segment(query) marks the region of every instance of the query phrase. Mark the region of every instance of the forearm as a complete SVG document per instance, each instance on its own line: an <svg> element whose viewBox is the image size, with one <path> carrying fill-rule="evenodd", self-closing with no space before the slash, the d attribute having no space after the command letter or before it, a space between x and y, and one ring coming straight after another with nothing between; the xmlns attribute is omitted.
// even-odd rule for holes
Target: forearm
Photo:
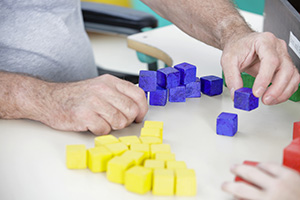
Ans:
<svg viewBox="0 0 300 200"><path fill-rule="evenodd" d="M252 31L244 20L240 15L230 0L181 0L141 0L163 17L167 19L191 36L208 44L220 49L224 48L225 44L231 40L235 40Z"/></svg>

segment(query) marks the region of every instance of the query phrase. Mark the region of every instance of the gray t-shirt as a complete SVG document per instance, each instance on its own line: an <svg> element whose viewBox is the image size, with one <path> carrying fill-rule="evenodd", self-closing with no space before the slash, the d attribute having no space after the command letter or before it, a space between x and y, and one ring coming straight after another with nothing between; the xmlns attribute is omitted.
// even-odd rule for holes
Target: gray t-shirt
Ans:
<svg viewBox="0 0 300 200"><path fill-rule="evenodd" d="M97 73L96 67L90 42L84 29L79 0L0 0L0 70L5 71L29 74L49 81L62 82L76 81L96 77Z"/></svg>

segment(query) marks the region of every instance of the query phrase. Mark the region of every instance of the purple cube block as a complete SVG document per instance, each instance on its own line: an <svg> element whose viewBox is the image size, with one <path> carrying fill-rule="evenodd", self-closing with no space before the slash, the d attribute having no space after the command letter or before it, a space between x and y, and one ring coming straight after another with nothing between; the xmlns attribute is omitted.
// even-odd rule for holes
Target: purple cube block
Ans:
<svg viewBox="0 0 300 200"><path fill-rule="evenodd" d="M170 88L177 87L180 83L180 72L176 69L171 67L168 67L164 68L157 70L157 84L161 87L166 88Z"/></svg>
<svg viewBox="0 0 300 200"><path fill-rule="evenodd" d="M156 91L154 91L150 92L150 97L149 104L155 106L165 106L167 102L167 89L162 88L158 86L157 87Z"/></svg>
<svg viewBox="0 0 300 200"><path fill-rule="evenodd" d="M186 100L185 94L186 96L185 86L176 86L178 87L170 88L169 91L169 102L185 102Z"/></svg>
<svg viewBox="0 0 300 200"><path fill-rule="evenodd" d="M222 112L217 118L217 126L216 130L218 135L233 136L235 135L238 129L238 116L237 114Z"/></svg>
<svg viewBox="0 0 300 200"><path fill-rule="evenodd" d="M219 95L223 92L223 79L219 77L212 75L208 76L205 76L200 78L201 84L201 92L205 94L210 96Z"/></svg>
<svg viewBox="0 0 300 200"><path fill-rule="evenodd" d="M185 85L186 87L186 98L196 98L201 97L201 83L199 78L197 77L195 82L192 82Z"/></svg>
<svg viewBox="0 0 300 200"><path fill-rule="evenodd" d="M174 66L175 69L179 70L180 74L180 83L181 85L185 85L191 82L195 82L196 80L196 66L192 65L188 63L185 62Z"/></svg>
<svg viewBox="0 0 300 200"><path fill-rule="evenodd" d="M157 76L156 71L151 71L141 70L139 74L139 87L143 89L143 90L148 92L157 90L156 89L157 83Z"/></svg>
<svg viewBox="0 0 300 200"><path fill-rule="evenodd" d="M238 109L247 110L245 111L250 111L258 107L259 103L259 98L258 98L253 95L252 88L241 88L235 91L234 100L234 107Z"/></svg>

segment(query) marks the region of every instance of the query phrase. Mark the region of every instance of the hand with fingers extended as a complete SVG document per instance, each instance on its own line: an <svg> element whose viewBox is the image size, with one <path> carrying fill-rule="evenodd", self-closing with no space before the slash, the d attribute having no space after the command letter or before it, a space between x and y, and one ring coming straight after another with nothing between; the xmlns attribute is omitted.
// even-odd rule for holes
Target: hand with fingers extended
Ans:
<svg viewBox="0 0 300 200"><path fill-rule="evenodd" d="M241 77L241 72L245 72L255 77L256 77L253 87L253 94L257 97L262 97L262 102L267 105L272 105L284 102L298 89L300 78L298 70L294 65L289 55L288 55L286 43L282 40L277 38L271 33L264 32L264 33L251 32L230 39L224 46L221 62L225 77L226 83L231 93L232 98L233 98L235 90L244 86ZM268 85L272 82L271 86Z"/></svg>
<svg viewBox="0 0 300 200"><path fill-rule="evenodd" d="M97 135L107 134L112 130L122 129L130 124L134 121L141 122L147 112L148 108L145 93L140 88L129 82L117 78L110 75L103 75L99 77L78 82L64 83L63 84L57 83L50 84L50 100L49 112L44 113L42 117L38 117L37 120L41 121L53 128L61 130L76 131L90 131Z"/></svg>
<svg viewBox="0 0 300 200"><path fill-rule="evenodd" d="M236 165L231 168L231 172L235 175L240 177L252 184L251 185L243 181L235 182L226 182L222 185L222 189L227 192L233 195L238 199L257 200L300 200L300 191L299 187L300 183L300 176L298 172L289 168L275 164L263 163L256 166L246 165Z"/></svg>

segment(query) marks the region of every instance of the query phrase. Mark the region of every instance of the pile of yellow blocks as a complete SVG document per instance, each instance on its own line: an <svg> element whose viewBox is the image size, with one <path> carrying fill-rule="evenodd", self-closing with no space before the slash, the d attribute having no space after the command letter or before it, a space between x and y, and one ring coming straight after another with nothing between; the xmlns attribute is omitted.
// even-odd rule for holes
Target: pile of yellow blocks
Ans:
<svg viewBox="0 0 300 200"><path fill-rule="evenodd" d="M84 169L88 167L92 172L106 172L108 180L115 183L124 184L127 190L139 194L144 194L152 190L153 195L159 195L168 196L172 195L183 196L196 196L196 177L194 169L188 169L184 161L176 161L175 154L171 152L170 144L163 144L163 122L155 121L145 121L144 126L141 130L140 138L134 135L116 138L112 135L99 136L95 138L95 147L87 150L85 145L67 145L66 150L66 160L67 168L72 169Z"/></svg>

